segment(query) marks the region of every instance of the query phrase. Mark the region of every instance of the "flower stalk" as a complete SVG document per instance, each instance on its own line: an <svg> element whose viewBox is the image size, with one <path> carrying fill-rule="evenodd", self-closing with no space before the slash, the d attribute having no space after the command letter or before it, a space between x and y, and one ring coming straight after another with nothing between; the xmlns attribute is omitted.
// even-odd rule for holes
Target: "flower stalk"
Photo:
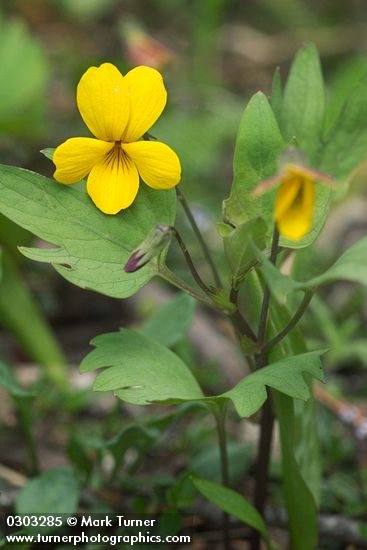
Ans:
<svg viewBox="0 0 367 550"><path fill-rule="evenodd" d="M218 288L222 288L222 283L219 274L208 247L197 224L189 206L181 190L176 186L176 191L177 197L182 206L185 213L190 224L197 239L200 244L203 251L205 257L212 271L213 277L215 284Z"/></svg>
<svg viewBox="0 0 367 550"><path fill-rule="evenodd" d="M272 437L275 418L271 398L271 392L267 389L267 398L262 409L260 428L260 437L258 449L258 455L256 464L254 504L259 513L263 515L266 500L268 471L270 461ZM266 284L264 292L260 315L258 331L258 344L260 347L260 353L255 356L255 364L257 369L263 368L266 364L267 357L263 347L266 331L269 309L271 292L270 287ZM275 225L274 229L270 257L271 264L275 265L279 250L279 231ZM258 531L254 531L251 542L251 550L260 550L260 544L261 538Z"/></svg>

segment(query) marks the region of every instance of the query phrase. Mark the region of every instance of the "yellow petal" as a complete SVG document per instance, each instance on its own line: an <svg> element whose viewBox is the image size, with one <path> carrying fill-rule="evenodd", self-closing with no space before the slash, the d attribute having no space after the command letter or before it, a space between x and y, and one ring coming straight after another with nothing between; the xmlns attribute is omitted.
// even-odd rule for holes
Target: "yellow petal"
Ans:
<svg viewBox="0 0 367 550"><path fill-rule="evenodd" d="M92 133L101 140L110 141L119 141L125 131L130 109L129 93L127 85L123 76L115 66L109 63L105 63L98 67L91 67L85 72L80 81L77 88L77 106L84 121Z"/></svg>
<svg viewBox="0 0 367 550"><path fill-rule="evenodd" d="M277 226L281 235L293 240L298 240L305 236L310 230L312 225L313 213L315 201L315 191L313 182L306 180L302 183L299 193L296 198L286 211L284 211L281 216L277 218Z"/></svg>
<svg viewBox="0 0 367 550"><path fill-rule="evenodd" d="M166 144L154 141L139 141L132 143L124 143L121 145L123 149L136 165L142 180L151 187L157 189L167 189L176 185L180 181L181 173L181 168L180 161L176 153Z"/></svg>
<svg viewBox="0 0 367 550"><path fill-rule="evenodd" d="M296 198L300 190L301 184L300 178L294 178L289 178L282 182L278 190L276 197L274 216L275 220L278 220L289 208Z"/></svg>
<svg viewBox="0 0 367 550"><path fill-rule="evenodd" d="M165 89L162 76L158 71L152 68L144 66L140 66L133 69L126 74L124 79L127 84L129 89L130 105L130 115L125 134L122 141L127 142L134 142L150 129L162 112L166 104L167 98L167 93Z"/></svg>
<svg viewBox="0 0 367 550"><path fill-rule="evenodd" d="M91 171L87 181L87 191L93 201L100 210L106 214L115 214L131 205L137 194L139 186L139 176L133 161L128 158L123 152L120 147L116 145L103 161L95 165Z"/></svg>
<svg viewBox="0 0 367 550"><path fill-rule="evenodd" d="M54 177L58 182L67 184L74 183L84 178L91 170L95 164L101 162L107 153L113 148L114 144L92 138L77 137L69 139L57 147L53 155L53 161L56 166Z"/></svg>

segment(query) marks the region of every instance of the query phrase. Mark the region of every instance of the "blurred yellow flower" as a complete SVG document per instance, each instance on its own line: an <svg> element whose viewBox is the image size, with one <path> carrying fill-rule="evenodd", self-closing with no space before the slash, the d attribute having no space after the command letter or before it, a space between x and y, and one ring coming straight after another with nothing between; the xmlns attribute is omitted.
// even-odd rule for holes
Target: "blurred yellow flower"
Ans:
<svg viewBox="0 0 367 550"><path fill-rule="evenodd" d="M315 189L314 185L315 181L314 177L310 171L301 166L286 164L283 169L283 173L280 182L280 186L277 192L274 213L274 217L280 234L287 238L294 240L298 240L305 236L311 228L312 224L315 201Z"/></svg>
<svg viewBox="0 0 367 550"><path fill-rule="evenodd" d="M335 182L326 174L308 167L303 164L303 155L301 151L290 148L281 155L280 162L280 170L278 174L260 182L252 192L252 196L256 197L264 194L275 186L279 186L276 196L273 216L280 234L285 237L292 240L300 240L311 230L316 197L315 188L315 184L321 182L330 187L335 188ZM294 158L294 162L289 161Z"/></svg>
<svg viewBox="0 0 367 550"><path fill-rule="evenodd" d="M139 186L139 175L146 184L155 189L168 189L178 184L181 174L181 168L178 156L170 147L161 142L139 140L157 120L166 105L167 95L161 74L155 69L144 66L138 66L123 76L113 64L105 63L98 67L91 67L84 73L77 87L77 105L83 120L95 138L79 137L69 139L56 148L53 158L56 168L54 176L58 182L66 184L75 183L88 175L87 191L97 207L106 214L115 214L131 205L137 194Z"/></svg>

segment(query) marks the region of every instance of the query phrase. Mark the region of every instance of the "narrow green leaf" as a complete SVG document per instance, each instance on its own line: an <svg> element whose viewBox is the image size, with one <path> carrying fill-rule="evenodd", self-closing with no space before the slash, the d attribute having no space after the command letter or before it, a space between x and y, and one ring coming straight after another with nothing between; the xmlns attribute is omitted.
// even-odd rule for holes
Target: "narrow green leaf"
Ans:
<svg viewBox="0 0 367 550"><path fill-rule="evenodd" d="M235 226L256 217L262 217L271 220L273 210L275 191L267 193L255 200L250 194L257 184L264 179L276 174L278 157L284 146L283 140L276 120L266 96L259 92L252 97L245 110L241 120L237 138L233 164L234 178L229 198L224 201L224 220Z"/></svg>
<svg viewBox="0 0 367 550"><path fill-rule="evenodd" d="M4 250L0 259L2 268L2 277L0 281L0 323L15 336L29 357L43 367L46 374L51 381L64 391L69 387L69 382L65 359L57 342L32 295L22 279L13 257L8 252Z"/></svg>
<svg viewBox="0 0 367 550"><path fill-rule="evenodd" d="M174 223L176 198L173 190L161 191L152 190L142 183L137 199L130 208L116 216L105 215L96 208L88 196L83 185L65 186L30 171L0 164L0 212L30 232L54 244L56 248L46 249L21 248L21 250L27 257L40 261L52 263L55 268L64 278L78 286L100 292L109 296L121 298L131 296L159 272L155 259L136 273L124 273L123 267L131 253L157 223L170 225Z"/></svg>
<svg viewBox="0 0 367 550"><path fill-rule="evenodd" d="M322 285L328 284L337 281L348 281L367 285L367 236L358 241L345 251L335 262L330 268L323 273L312 278L307 281L296 281L289 277L284 275L274 266L271 263L265 255L253 246L254 253L261 263L261 269L267 283L273 291L276 297L280 300L293 291L299 290L314 289Z"/></svg>
<svg viewBox="0 0 367 550"><path fill-rule="evenodd" d="M367 236L358 241L344 252L329 269L322 274L311 279L305 283L299 282L295 283L295 288L299 289L316 287L336 281L341 280L349 281L367 285Z"/></svg>
<svg viewBox="0 0 367 550"><path fill-rule="evenodd" d="M255 413L263 404L267 397L266 386L273 388L291 397L306 400L310 397L310 389L305 378L308 375L319 380L323 380L322 364L320 358L324 351L314 351L284 358L261 369L249 375L243 379L233 388L221 396L231 399L238 413L242 417L248 417Z"/></svg>
<svg viewBox="0 0 367 550"><path fill-rule="evenodd" d="M217 483L199 478L193 477L192 481L197 490L208 500L217 506L222 510L249 526L255 529L261 533L268 549L270 548L269 538L265 524L262 518L254 507L243 497L238 493Z"/></svg>
<svg viewBox="0 0 367 550"><path fill-rule="evenodd" d="M312 163L319 148L323 128L325 105L325 94L323 80L317 48L311 43L299 50L292 64L285 88L282 112L282 127L285 139L289 141L295 138L297 145L307 153Z"/></svg>
<svg viewBox="0 0 367 550"><path fill-rule="evenodd" d="M152 313L142 324L138 331L165 346L171 347L181 341L192 324L196 303L191 297L183 293L179 293L176 297L161 306Z"/></svg>
<svg viewBox="0 0 367 550"><path fill-rule="evenodd" d="M291 546L292 550L314 550L317 544L317 516L315 512L315 502L310 490L304 482L300 469L295 457L294 451L296 442L295 431L294 405L291 398L275 391L274 396L276 407L276 412L279 422L282 451L282 463L284 490L287 509L289 517L289 523L291 538Z"/></svg>
<svg viewBox="0 0 367 550"><path fill-rule="evenodd" d="M81 371L88 371L103 367L109 367L97 376L94 387L96 391L113 391L122 400L130 403L142 405L161 401L178 402L182 400L191 400L200 399L203 395L199 386L189 369L178 356L167 348L145 336L136 332L124 329L120 332L100 335L91 342L96 348L83 361L81 365Z"/></svg>
<svg viewBox="0 0 367 550"><path fill-rule="evenodd" d="M321 492L321 467L320 446L318 436L317 424L318 420L317 411L317 403L313 393L313 380L307 380L309 387L311 398L305 402L301 400L293 400L294 410L295 434L294 455L301 474L306 482L308 487L312 494L317 506L320 506Z"/></svg>
<svg viewBox="0 0 367 550"><path fill-rule="evenodd" d="M315 413L314 398L312 394L312 379L308 376L307 382L311 396L307 401L297 400L297 432L293 431L292 435L287 438L289 434L288 415L277 414L280 430L284 435L281 439L283 482L284 491L290 527L292 534L292 548L307 550L314 550L313 541L317 539L317 502L320 484L320 464L318 444L317 421ZM296 354L303 354L306 350L304 341L301 333L297 327L292 331L276 346L270 351L269 358L273 363ZM285 326L289 323L291 316L286 307L281 306L274 301L269 315L268 332L268 338L274 337ZM253 272L247 277L248 281L252 307L255 311L254 322L257 324L263 296L263 285L257 273ZM302 528L297 536L298 524L304 517L309 518L307 535L305 538ZM310 441L310 445L303 447L304 454L302 463L298 463L296 456L303 440ZM281 403L294 403L288 396L282 393L273 392ZM289 412L291 422L294 416ZM308 546L302 547L303 543L307 542ZM307 417L307 422L303 421ZM315 491L314 495L310 492Z"/></svg>

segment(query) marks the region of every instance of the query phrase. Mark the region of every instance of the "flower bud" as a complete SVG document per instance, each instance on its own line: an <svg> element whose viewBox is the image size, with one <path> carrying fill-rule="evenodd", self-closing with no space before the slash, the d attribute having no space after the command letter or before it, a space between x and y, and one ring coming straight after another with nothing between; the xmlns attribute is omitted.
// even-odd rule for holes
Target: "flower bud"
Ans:
<svg viewBox="0 0 367 550"><path fill-rule="evenodd" d="M174 231L173 227L161 224L157 224L151 231L144 241L133 251L124 267L124 272L131 273L137 271L149 262L150 260L159 255L169 242Z"/></svg>

